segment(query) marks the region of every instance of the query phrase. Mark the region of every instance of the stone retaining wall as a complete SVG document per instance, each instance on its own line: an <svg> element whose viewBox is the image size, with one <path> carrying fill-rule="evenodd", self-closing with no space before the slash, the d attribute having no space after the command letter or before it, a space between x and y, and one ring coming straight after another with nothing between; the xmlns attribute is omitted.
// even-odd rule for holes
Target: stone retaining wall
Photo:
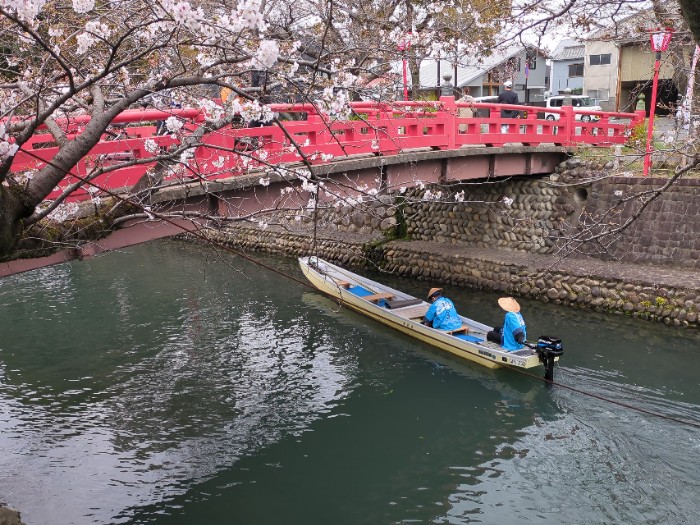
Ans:
<svg viewBox="0 0 700 525"><path fill-rule="evenodd" d="M272 222L283 227L287 231L291 232L304 233L311 231L315 220L320 229L332 232L339 232L355 234L380 235L390 232L398 225L396 215L400 204L398 199L392 195L380 195L365 201L343 202L337 206L327 203L322 203L317 211L306 208L296 211L290 211L279 213Z"/></svg>
<svg viewBox="0 0 700 525"><path fill-rule="evenodd" d="M700 269L700 186L700 179L682 179L677 181L645 209L643 214L610 248L611 256L623 261L635 263L646 263ZM588 214L599 216L634 193L655 190L667 183L666 179L641 179L637 177L611 177L591 185L591 194L585 208ZM620 206L619 212L609 218L615 224L623 224L637 209L639 204L635 201Z"/></svg>
<svg viewBox="0 0 700 525"><path fill-rule="evenodd" d="M374 256L374 246L380 246L383 238L369 235L357 235L340 239L321 234L315 241L313 235L306 233L294 233L280 227L269 227L262 230L258 227L242 223L235 223L218 231L212 230L201 231L201 234L211 239L220 245L247 252L263 252L277 255L297 257L313 254L325 259L350 267L360 268L368 266L370 258L380 261L382 256L381 249ZM187 233L182 236L188 238Z"/></svg>
<svg viewBox="0 0 700 525"><path fill-rule="evenodd" d="M502 292L507 295L532 298L544 302L589 308L594 310L629 315L645 319L662 321L666 324L698 327L698 312L700 308L700 291L688 288L661 288L649 283L635 283L589 275L576 275L555 269L534 271L526 265L471 258L462 254L437 253L420 250L408 243L391 243L385 247L382 268L386 271L427 281Z"/></svg>
<svg viewBox="0 0 700 525"><path fill-rule="evenodd" d="M656 198L626 231L593 243L569 242L577 236L600 232L603 224L608 229L619 227L637 211L641 204L639 199L625 200L633 195L661 187L667 179L611 176L612 163L583 161L574 157L558 166L554 174L537 179L527 177L493 181L483 181L424 188L340 206L329 206L314 213L307 209L282 215L275 220L291 231L302 233L310 230L316 214L319 228L332 232L357 233L395 237L514 250L540 254L565 252L607 260L700 269L700 237L694 234L700 230L700 179L680 180Z"/></svg>
<svg viewBox="0 0 700 525"><path fill-rule="evenodd" d="M550 253L556 244L556 238L551 236L551 231L559 231L565 227L567 219L578 211L571 190L555 187L548 179L527 179L523 178L491 183L456 185L443 198L446 202L414 201L405 205L404 214L408 238L449 243L527 251L535 253ZM454 201L463 198L462 202Z"/></svg>

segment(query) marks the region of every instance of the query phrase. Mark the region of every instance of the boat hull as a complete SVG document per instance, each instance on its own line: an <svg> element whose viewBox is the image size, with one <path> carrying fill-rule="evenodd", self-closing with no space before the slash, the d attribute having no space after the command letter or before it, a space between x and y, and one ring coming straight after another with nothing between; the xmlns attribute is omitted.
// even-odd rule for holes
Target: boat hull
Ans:
<svg viewBox="0 0 700 525"><path fill-rule="evenodd" d="M486 334L490 327L460 315L469 335L462 338L450 333L434 329L421 324L420 319L429 306L426 302L338 267L315 257L299 258L300 267L305 276L315 288L338 300L344 305L376 321L406 334L416 339L441 350L491 369L506 367L525 369L543 366L537 353L529 349L513 353L505 351L499 346L486 340ZM393 309L371 300L380 296L385 297L391 296L397 303L418 303L406 307ZM359 289L371 292L370 296L362 296L352 291Z"/></svg>

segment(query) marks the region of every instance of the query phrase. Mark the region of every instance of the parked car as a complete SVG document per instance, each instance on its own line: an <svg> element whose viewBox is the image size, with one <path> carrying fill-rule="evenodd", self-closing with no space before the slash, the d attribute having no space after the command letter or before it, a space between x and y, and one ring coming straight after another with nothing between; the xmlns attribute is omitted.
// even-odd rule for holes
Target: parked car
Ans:
<svg viewBox="0 0 700 525"><path fill-rule="evenodd" d="M575 120L585 122L596 121L600 120L598 115L585 114L586 111L602 111L602 108L594 103L590 97L581 95L571 95L572 104L575 109L576 107ZM562 107L565 96L551 96L546 101L546 108L560 108ZM548 120L559 120L561 114L557 113L545 113L545 118Z"/></svg>

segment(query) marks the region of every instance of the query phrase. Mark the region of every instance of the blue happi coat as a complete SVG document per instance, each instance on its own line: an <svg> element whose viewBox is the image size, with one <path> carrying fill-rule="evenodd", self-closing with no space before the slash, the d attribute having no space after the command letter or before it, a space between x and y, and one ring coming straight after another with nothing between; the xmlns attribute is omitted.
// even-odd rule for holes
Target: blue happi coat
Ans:
<svg viewBox="0 0 700 525"><path fill-rule="evenodd" d="M526 326L523 316L518 312L508 312L505 316L502 332L503 338L503 349L510 351L514 351L522 349L525 345L519 344L516 340L516 336L521 330L523 333L523 340L527 338L526 331Z"/></svg>
<svg viewBox="0 0 700 525"><path fill-rule="evenodd" d="M462 321L458 315L455 307L451 300L440 296L438 299L434 301L428 310L425 315L425 319L432 322L432 327L441 330L454 330L462 326Z"/></svg>

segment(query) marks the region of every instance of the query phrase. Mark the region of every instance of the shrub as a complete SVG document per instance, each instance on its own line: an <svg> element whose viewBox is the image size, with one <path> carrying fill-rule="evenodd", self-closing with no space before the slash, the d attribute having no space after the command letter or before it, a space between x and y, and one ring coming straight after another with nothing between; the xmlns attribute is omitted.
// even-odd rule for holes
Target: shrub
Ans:
<svg viewBox="0 0 700 525"><path fill-rule="evenodd" d="M633 148L644 149L646 141L647 129L646 121L638 123L630 129L630 134L625 145L628 147Z"/></svg>

